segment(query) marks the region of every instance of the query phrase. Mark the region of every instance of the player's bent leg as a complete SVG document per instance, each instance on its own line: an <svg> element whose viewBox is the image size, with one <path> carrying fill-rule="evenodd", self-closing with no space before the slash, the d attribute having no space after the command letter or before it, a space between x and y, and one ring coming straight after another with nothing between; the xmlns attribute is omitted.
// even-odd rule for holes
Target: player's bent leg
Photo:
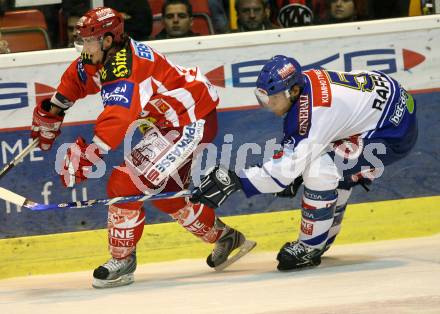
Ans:
<svg viewBox="0 0 440 314"><path fill-rule="evenodd" d="M347 190L345 189L337 189L338 197L336 204L333 222L328 234L326 242L323 253L327 251L334 242L341 229L342 222L350 195L351 195L352 189Z"/></svg>
<svg viewBox="0 0 440 314"><path fill-rule="evenodd" d="M324 251L328 235L334 220L334 213L337 197L336 190L320 191L312 190L305 187L304 192L302 206L302 213L300 234L298 240L284 245L278 254L277 259L279 263L277 267L280 271L286 270L299 269L317 266L321 263L321 256Z"/></svg>
<svg viewBox="0 0 440 314"><path fill-rule="evenodd" d="M93 277L93 287L98 288L107 288L131 284L134 282L134 272L137 266L136 255L136 245L142 236L145 220L144 210L141 202L133 202L114 205L110 205L108 211L108 233L109 249L111 257L108 261L94 270ZM114 170L111 176L107 189L110 197L139 194L139 190L132 184L128 175L118 170Z"/></svg>
<svg viewBox="0 0 440 314"><path fill-rule="evenodd" d="M217 217L215 224L223 224L225 229L219 239L215 242L215 246L211 254L208 256L206 261L208 265L218 271L224 270L227 267L245 255L253 249L256 245L256 241L247 240L243 234L239 231L233 228L226 225L219 219ZM235 254L231 255L234 250L238 250Z"/></svg>
<svg viewBox="0 0 440 314"><path fill-rule="evenodd" d="M245 236L239 231L227 225L216 216L214 209L202 204L194 204L182 198L165 201L165 200L154 201L154 205L171 216L180 225L188 231L203 241L209 243L215 243L215 247L207 259L207 264L216 270L222 270L242 257L255 247L256 243L253 241L246 240ZM233 255L230 254L238 248L238 252Z"/></svg>
<svg viewBox="0 0 440 314"><path fill-rule="evenodd" d="M321 256L323 253L334 218L334 213L338 196L336 188L340 177L336 167L329 156L326 154L318 158L307 167L303 174L304 184L304 189L302 203L302 211L301 226L298 240L285 244L281 249L277 256L279 263L277 267L281 271L307 268L317 266L321 263Z"/></svg>

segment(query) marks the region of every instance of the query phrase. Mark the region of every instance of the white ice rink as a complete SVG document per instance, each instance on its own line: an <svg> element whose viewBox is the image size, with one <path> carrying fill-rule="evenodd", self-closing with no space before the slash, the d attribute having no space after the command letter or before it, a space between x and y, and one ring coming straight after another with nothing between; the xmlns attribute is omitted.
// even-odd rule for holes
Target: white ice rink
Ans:
<svg viewBox="0 0 440 314"><path fill-rule="evenodd" d="M192 313L345 313L440 313L440 235L433 237L353 245L335 246L328 253L320 267L299 272L280 273L276 270L275 253L250 254L224 272L217 273L208 268L202 260L187 260L140 266L136 273L136 282L131 286L102 290L91 288L91 271L44 276L25 277L0 281L0 314L21 313L73 313L77 314L94 313Z"/></svg>

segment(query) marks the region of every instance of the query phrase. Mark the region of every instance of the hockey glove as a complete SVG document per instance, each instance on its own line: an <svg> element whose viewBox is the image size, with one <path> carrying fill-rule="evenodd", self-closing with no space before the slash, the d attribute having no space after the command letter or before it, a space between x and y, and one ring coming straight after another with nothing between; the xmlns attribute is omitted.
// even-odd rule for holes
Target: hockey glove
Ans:
<svg viewBox="0 0 440 314"><path fill-rule="evenodd" d="M64 160L64 164L60 174L62 182L65 187L72 187L88 178L88 174L92 172L92 166L97 164L97 162L102 161L102 156L97 145L93 143L88 145L82 137L78 137L75 143L72 144L67 150Z"/></svg>
<svg viewBox="0 0 440 314"><path fill-rule="evenodd" d="M193 195L190 199L191 202L204 204L212 208L217 208L233 193L241 189L241 184L237 175L233 172L220 166L216 166L209 174L202 179L200 186L195 189Z"/></svg>
<svg viewBox="0 0 440 314"><path fill-rule="evenodd" d="M33 112L33 117L31 131L31 138L35 139L39 137L39 147L43 150L49 150L56 138L61 133L60 128L63 121L65 114L63 110L58 114L54 114L50 112L51 107L52 105L49 99L45 99L40 103L36 106Z"/></svg>
<svg viewBox="0 0 440 314"><path fill-rule="evenodd" d="M282 192L275 193L275 196L285 198L294 198L296 195L298 190L302 184L303 183L303 179L302 176L298 176L291 184L287 186L285 190L281 191Z"/></svg>

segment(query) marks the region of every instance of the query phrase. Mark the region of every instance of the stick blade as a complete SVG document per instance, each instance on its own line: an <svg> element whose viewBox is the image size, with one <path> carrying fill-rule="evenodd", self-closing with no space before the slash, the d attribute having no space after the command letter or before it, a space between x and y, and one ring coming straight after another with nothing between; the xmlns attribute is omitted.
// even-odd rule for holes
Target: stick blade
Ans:
<svg viewBox="0 0 440 314"><path fill-rule="evenodd" d="M15 204L19 206L23 206L26 202L27 201L26 198L20 195L1 187L0 188L0 198L11 203Z"/></svg>

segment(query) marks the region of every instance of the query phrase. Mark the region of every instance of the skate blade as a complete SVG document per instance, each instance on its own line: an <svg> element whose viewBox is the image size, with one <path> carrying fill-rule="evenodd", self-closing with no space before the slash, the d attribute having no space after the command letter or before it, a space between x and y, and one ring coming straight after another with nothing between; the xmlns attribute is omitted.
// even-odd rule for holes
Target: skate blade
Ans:
<svg viewBox="0 0 440 314"><path fill-rule="evenodd" d="M111 288L128 285L133 283L134 281L134 275L135 274L132 273L124 275L112 280L103 280L95 278L93 278L92 286L95 288L100 289Z"/></svg>
<svg viewBox="0 0 440 314"><path fill-rule="evenodd" d="M235 256L230 257L223 263L213 268L217 271L221 271L235 262L251 251L256 245L257 244L255 241L245 240L245 241L241 247L239 247L239 252L234 255Z"/></svg>

